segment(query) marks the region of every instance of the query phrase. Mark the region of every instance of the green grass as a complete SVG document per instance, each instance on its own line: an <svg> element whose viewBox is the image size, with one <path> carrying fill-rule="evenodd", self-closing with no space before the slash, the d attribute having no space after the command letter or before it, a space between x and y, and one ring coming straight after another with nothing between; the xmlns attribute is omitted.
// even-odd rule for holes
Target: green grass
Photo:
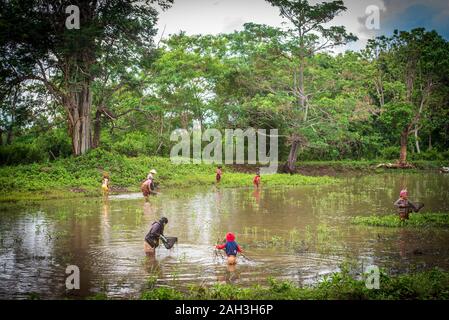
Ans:
<svg viewBox="0 0 449 320"><path fill-rule="evenodd" d="M270 278L266 286L257 285L247 288L226 284L217 284L209 287L199 286L193 286L188 290L182 291L171 288L161 287L146 291L141 295L141 299L150 300L184 299L225 300L266 300L270 299L285 300L302 300L306 299L325 300L367 300L371 299L380 300L441 299L449 299L449 272L436 269L410 274L405 274L393 277L381 272L379 284L379 289L368 289L365 284L365 275L356 280L346 268L341 271L326 277L320 282L313 286L307 286L301 287L287 281L277 281Z"/></svg>
<svg viewBox="0 0 449 320"><path fill-rule="evenodd" d="M383 160L377 159L375 160L350 160L328 161L301 161L297 162L297 166L301 169L314 169L331 168L336 171L364 171L387 172L392 172L396 171L405 172L412 172L418 170L435 170L448 165L449 163L448 161L438 160L433 161L425 160L412 160L408 162L415 166L415 169L394 169L376 168L377 165L383 163L394 163L396 160Z"/></svg>
<svg viewBox="0 0 449 320"><path fill-rule="evenodd" d="M169 158L143 156L131 158L105 151L100 149L96 149L80 157L73 157L57 160L52 162L0 167L0 201L29 200L36 200L54 198L69 198L84 196L97 196L101 194L100 186L103 171L110 173L111 186L122 190L133 191L140 191L140 183L146 176L151 168L155 168L158 172L156 179L162 188L213 185L215 181L215 165L205 164L173 164ZM298 175L275 174L262 176L262 184L268 186L287 185L311 185L335 183L338 179L327 177L309 177ZM232 167L223 167L223 178L220 185L224 187L231 187L252 186L253 174L232 172Z"/></svg>
<svg viewBox="0 0 449 320"><path fill-rule="evenodd" d="M365 217L363 216L353 217L351 223L359 225L371 226L390 227L449 227L449 213L411 213L409 219L404 222L400 221L398 214L393 214L380 216L369 216Z"/></svg>

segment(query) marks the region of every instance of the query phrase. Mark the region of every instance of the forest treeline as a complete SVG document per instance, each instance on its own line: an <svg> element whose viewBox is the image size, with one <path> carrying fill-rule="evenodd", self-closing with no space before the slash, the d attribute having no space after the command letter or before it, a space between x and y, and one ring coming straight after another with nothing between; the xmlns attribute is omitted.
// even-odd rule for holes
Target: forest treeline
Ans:
<svg viewBox="0 0 449 320"><path fill-rule="evenodd" d="M96 147L129 156L168 156L174 142L170 141L170 132L180 127L191 131L193 127L225 129L279 129L279 157L293 169L296 160L395 159L404 164L410 159L449 160L449 42L436 32L420 28L392 33L369 40L364 49L336 54L329 51L357 39L342 27L323 27L336 15L346 10L342 1L313 5L301 0L301 11L289 1L270 1L292 24L292 28L282 28L246 22L242 31L216 35L188 35L183 32L155 40L157 12L151 0L144 6L135 6L135 1L78 1L81 9L81 29L71 30L65 28L65 1L30 1L0 1L0 105L0 160L2 164L11 164L46 161L85 153ZM159 0L158 5L168 10L173 2Z"/></svg>

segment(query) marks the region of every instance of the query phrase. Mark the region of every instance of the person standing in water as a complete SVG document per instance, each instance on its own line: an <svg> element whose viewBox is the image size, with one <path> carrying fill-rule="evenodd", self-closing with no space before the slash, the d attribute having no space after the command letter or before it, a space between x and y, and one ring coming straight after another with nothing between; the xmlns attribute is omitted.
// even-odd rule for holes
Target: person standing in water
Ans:
<svg viewBox="0 0 449 320"><path fill-rule="evenodd" d="M258 170L255 177L254 176L253 183L256 189L258 189L260 184L261 178L260 179L260 174L259 170Z"/></svg>
<svg viewBox="0 0 449 320"><path fill-rule="evenodd" d="M226 241L225 243L220 245L216 245L215 248L220 250L223 249L225 250L227 257L227 261L228 265L235 265L237 262L237 253L242 251L241 247L239 246L235 240L235 236L233 233L229 232L226 235Z"/></svg>
<svg viewBox="0 0 449 320"><path fill-rule="evenodd" d="M409 215L411 211L417 212L424 206L422 205L416 205L410 201L408 199L408 190L404 189L400 191L399 199L394 202L394 204L398 209L398 213L401 221L404 221L409 219Z"/></svg>
<svg viewBox="0 0 449 320"><path fill-rule="evenodd" d="M157 173L155 169L152 169L148 175L147 174L147 178L141 185L141 190L146 201L148 201L148 197L151 193L155 193L154 190L155 190L154 181L154 175L158 174Z"/></svg>
<svg viewBox="0 0 449 320"><path fill-rule="evenodd" d="M158 221L153 222L149 231L145 237L144 248L145 252L150 255L155 254L155 251L159 244L160 237L163 236L165 225L168 224L168 219L165 217L163 217Z"/></svg>
<svg viewBox="0 0 449 320"><path fill-rule="evenodd" d="M218 184L221 180L222 176L222 167L221 165L217 167L216 172L216 181Z"/></svg>
<svg viewBox="0 0 449 320"><path fill-rule="evenodd" d="M102 191L104 196L108 195L109 191L109 174L106 172L103 173L102 184Z"/></svg>

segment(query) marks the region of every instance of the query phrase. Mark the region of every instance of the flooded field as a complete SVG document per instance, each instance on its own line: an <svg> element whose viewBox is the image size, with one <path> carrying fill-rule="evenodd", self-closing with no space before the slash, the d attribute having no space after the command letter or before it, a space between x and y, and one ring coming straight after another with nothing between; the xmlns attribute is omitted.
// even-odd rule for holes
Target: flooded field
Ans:
<svg viewBox="0 0 449 320"><path fill-rule="evenodd" d="M392 205L402 186L407 186L411 199L425 203L424 212L449 212L449 176L435 173L390 174L341 177L342 181L338 185L262 188L258 191L251 188L218 188L214 187L186 190L166 190L146 203L140 194L113 195L106 199L92 199L56 200L14 204L0 203L0 298L12 299L36 297L45 298L87 297L102 292L113 298L137 298L143 290L153 285L186 288L192 284L211 284L219 282L230 282L244 286L257 283L264 284L268 277L290 280L300 284L317 282L322 275L336 271L342 262L349 261L359 266L376 265L393 274L430 268L437 266L449 271L449 230L445 228L388 228L355 226L349 223L352 216L393 213L395 209ZM179 243L170 251L160 246L154 259L145 257L143 240L152 222L165 215L169 221L164 234L179 237ZM214 245L223 238L228 231L233 231L244 251L235 270L228 270L222 255L214 251ZM67 291L65 287L67 265L76 265L80 268L81 290Z"/></svg>

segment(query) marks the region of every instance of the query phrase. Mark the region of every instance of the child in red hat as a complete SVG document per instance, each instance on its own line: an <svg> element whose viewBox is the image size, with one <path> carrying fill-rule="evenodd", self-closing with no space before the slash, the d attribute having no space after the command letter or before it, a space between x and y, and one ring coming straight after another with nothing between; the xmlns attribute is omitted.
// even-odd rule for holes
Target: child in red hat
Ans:
<svg viewBox="0 0 449 320"><path fill-rule="evenodd" d="M235 240L235 235L230 232L226 234L226 243L225 243L221 245L216 245L215 249L225 249L226 254L228 258L227 261L229 265L235 265L237 261L237 253L242 251L241 247L239 246Z"/></svg>

